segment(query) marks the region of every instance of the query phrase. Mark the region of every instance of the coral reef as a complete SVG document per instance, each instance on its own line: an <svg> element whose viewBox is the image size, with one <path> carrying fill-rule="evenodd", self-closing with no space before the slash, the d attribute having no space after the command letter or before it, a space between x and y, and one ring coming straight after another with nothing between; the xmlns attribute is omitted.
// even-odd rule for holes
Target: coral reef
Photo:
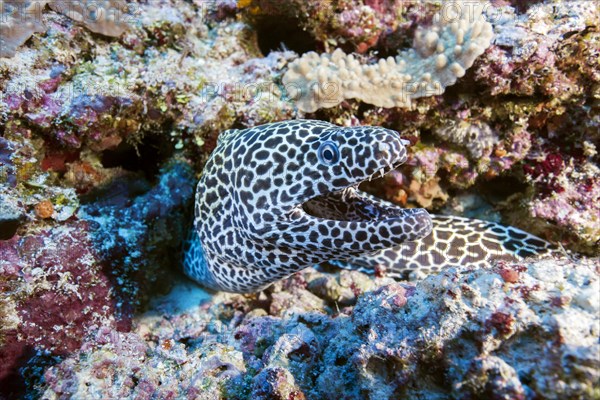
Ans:
<svg viewBox="0 0 600 400"><path fill-rule="evenodd" d="M0 24L0 57L10 57L15 54L16 48L20 46L36 32L43 32L44 30L41 18L41 12L48 1L39 2L35 1L22 2L14 1L3 1L0 4L0 13L2 16L2 21Z"/></svg>
<svg viewBox="0 0 600 400"><path fill-rule="evenodd" d="M242 40L248 28L242 24L220 23L209 36L203 8L187 3L152 2L141 6L144 10L117 42L93 36L54 12L44 12L42 18L48 30L17 50L13 58L0 58L0 224L0 326L0 378L1 396L23 397L23 367L30 359L35 371L80 347L80 342L103 326L127 332L133 315L145 306L149 298L168 287L170 268L177 269L179 249L192 211L191 200L199 167L211 150L218 133L234 124L259 124L278 117L289 118L287 107L270 83L292 53L276 53L258 60L253 46ZM182 27L193 18L198 29L186 31ZM227 63L230 67L228 77L221 72ZM196 56L208 61L199 65Z"/></svg>
<svg viewBox="0 0 600 400"><path fill-rule="evenodd" d="M599 160L596 149L600 144L597 107L594 103L600 87L600 74L593 58L600 47L600 36L598 32L598 6L591 3L579 2L535 5L519 16L510 8L499 9L495 27L497 32L494 46L482 58L480 66L475 72L475 79L489 87L490 94L496 97L504 95L520 96L524 100L507 109L512 120L523 119L519 123L528 134L529 138L521 136L528 149L520 148L524 181L531 185L524 195L516 196L512 203L520 204L509 220L531 221L528 227L541 233L552 232L550 236L572 249L598 255L600 232L597 171ZM503 146L508 155L514 151L514 146ZM518 79L513 78L516 72Z"/></svg>
<svg viewBox="0 0 600 400"><path fill-rule="evenodd" d="M95 260L93 247L85 233L89 229L84 221L64 224L60 229L45 230L38 234L15 238L1 243L1 252L8 257L1 261L3 278L13 282L22 280L23 284L18 287L25 292L12 292L10 297L13 301L20 322L16 331L7 334L20 336L22 345L34 345L61 354L78 349L84 333L90 325L98 324L115 325L111 321L114 308L109 282L101 267Z"/></svg>
<svg viewBox="0 0 600 400"><path fill-rule="evenodd" d="M157 185L145 193L139 194L140 185L121 183L120 188L113 186L106 189L111 195L108 199L83 205L77 214L64 223L0 241L0 290L5 293L2 337L5 345L0 351L1 362L0 380L8 387L11 376L28 353L43 351L53 355L66 355L79 348L83 339L101 327L128 331L134 311L144 303L149 295L166 284L160 279L169 273L170 254L177 254L182 239L185 235L193 191L193 177L188 166L179 162L172 165L165 171Z"/></svg>
<svg viewBox="0 0 600 400"><path fill-rule="evenodd" d="M432 24L441 3L368 0L199 1L164 0L127 3L133 18L98 35L83 11L59 9L60 1L1 1L0 50L12 58L0 58L0 398L116 397L304 398L395 398L600 398L598 383L598 260L576 255L582 261L549 260L524 264L499 264L492 270L451 269L412 285L385 278L385 268L372 277L353 271L335 271L325 266L296 275L262 293L245 296L204 292L175 273L182 230L192 210L189 201L194 184L221 131L307 115L284 97L282 78L315 50L330 64L335 48L341 61L354 52L361 68L378 70L378 63L432 37L416 34ZM397 130L412 143L406 166L365 188L407 207L426 204L430 209L504 221L588 255L600 255L599 111L600 16L596 2L494 0L484 13L495 34L489 47L443 95L410 99L411 108L382 108L363 102L346 100L309 116L342 125L379 125Z"/></svg>
<svg viewBox="0 0 600 400"><path fill-rule="evenodd" d="M289 52L275 52L264 58L256 58L258 51L255 44L245 38L248 34L248 27L239 23L223 23L215 27L210 37L203 12L208 10L187 3L170 8L171 12L163 13L166 4L154 3L139 6L139 17L117 44L100 40L91 48L91 40L86 33L60 18L50 20L53 29L34 43L32 49L24 48L12 59L0 59L0 68L2 72L0 110L8 120L17 119L42 133L49 142L47 165L51 168L63 165L62 158L71 163L82 154L89 157L79 169L98 170L95 165L104 151L128 148L130 152L139 155L135 148L146 134L171 130L171 136L160 135L153 147L165 148L173 141L179 148L200 147L199 163L211 151L218 133L235 125L248 126L292 117L292 107L281 100L281 91L272 81L293 54ZM188 23L195 28L185 32L184 24ZM173 32L167 38L163 32ZM49 48L61 49L50 53Z"/></svg>
<svg viewBox="0 0 600 400"><path fill-rule="evenodd" d="M358 109L348 104L332 114L338 123L354 124L363 122L385 124L401 132L413 142L412 157L398 173L370 186L370 190L398 203L413 202L437 210L444 206L444 194L467 190L482 193L503 212L506 222L561 243L568 248L598 256L599 233L596 171L599 161L597 151L599 140L597 99L600 77L593 58L600 48L598 29L598 8L587 2L566 3L546 1L527 7L514 7L508 2L495 2L492 14L487 13L495 33L491 46L477 61L465 78L439 98L426 98L415 100L415 110L365 110L357 123L350 115Z"/></svg>
<svg viewBox="0 0 600 400"><path fill-rule="evenodd" d="M156 299L150 311L136 319L134 333L121 333L104 327L75 354L47 370L42 388L44 398L138 396L183 398L202 394L200 398L323 398L376 399L424 397L428 398L493 396L505 398L593 398L599 394L600 348L597 342L600 305L598 263L587 265L567 261L546 260L528 264L499 264L494 270L451 269L413 285L379 281L376 289L363 293L356 286L371 279L357 272L331 275L309 270L268 290L264 298L221 293L210 298L200 289L185 282L179 283L169 295ZM325 305L306 304L304 298L313 295L306 289L331 286L332 280L345 281L343 286L355 290L342 310Z"/></svg>
<svg viewBox="0 0 600 400"><path fill-rule="evenodd" d="M348 50L363 53L372 48L389 36L391 32L395 31L402 21L402 12L404 7L414 5L397 0L374 1L370 0L347 1L343 0L323 1L319 0L315 1L284 0L280 1L264 0L246 0L237 2L242 18L257 29L259 44L265 50L273 50L281 45L300 53L307 51L314 47L321 47L327 49L331 47L339 47Z"/></svg>
<svg viewBox="0 0 600 400"><path fill-rule="evenodd" d="M466 69L470 68L477 57L482 54L489 45L492 37L492 26L483 18L483 4L476 2L460 2L443 6L441 11L434 16L435 25L428 27L418 27L415 33L413 48L402 52L398 56L380 60L375 65L362 64L352 55L347 55L339 48L331 54L324 53L320 56L312 51L291 63L282 81L288 93L300 110L307 112L313 112L322 107L334 107L346 99L355 98L367 103L382 107L410 107L413 99L426 96L439 95L443 93L445 88L455 83L457 79L464 76Z"/></svg>
<svg viewBox="0 0 600 400"><path fill-rule="evenodd" d="M600 205L597 201L600 197L600 169L596 162L592 161L596 155L595 146L589 142L584 142L582 155L577 156L565 157L559 153L548 151L541 153L546 155L542 160L532 160L523 166L526 177L534 184L534 193L533 198L529 203L528 210L533 217L547 221L561 227L560 231L555 232L554 239L582 252L596 252L600 243Z"/></svg>

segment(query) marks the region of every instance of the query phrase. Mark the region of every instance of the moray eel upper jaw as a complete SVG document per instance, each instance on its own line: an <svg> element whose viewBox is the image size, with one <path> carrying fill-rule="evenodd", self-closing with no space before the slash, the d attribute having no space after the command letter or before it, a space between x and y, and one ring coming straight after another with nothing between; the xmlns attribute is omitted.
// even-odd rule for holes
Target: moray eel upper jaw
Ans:
<svg viewBox="0 0 600 400"><path fill-rule="evenodd" d="M324 131L320 134L310 138L302 144L296 157L285 161L289 172L290 168L295 172L302 171L301 177L297 175L290 181L286 181L290 188L288 200L275 202L274 206L297 206L315 197L343 191L350 187L355 187L365 181L380 177L404 163L408 157L404 142L396 131L377 127L364 127L335 127ZM298 169L291 167L297 165Z"/></svg>

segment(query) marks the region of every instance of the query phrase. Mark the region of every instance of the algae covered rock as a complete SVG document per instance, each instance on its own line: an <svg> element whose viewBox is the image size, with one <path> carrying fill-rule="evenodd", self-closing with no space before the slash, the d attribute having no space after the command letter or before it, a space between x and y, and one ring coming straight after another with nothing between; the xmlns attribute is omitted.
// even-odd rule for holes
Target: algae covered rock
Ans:
<svg viewBox="0 0 600 400"><path fill-rule="evenodd" d="M45 32L46 27L42 19L42 14L47 4L53 10L62 14L77 22L82 24L92 31L103 35L117 37L121 35L128 26L129 22L133 19L133 8L129 8L126 2L118 0L112 0L100 2L94 2L83 0L71 2L65 2L58 0L40 0L14 1L8 0L2 2L2 23L0 23L0 57L11 57L15 55L16 49L24 43L35 33Z"/></svg>
<svg viewBox="0 0 600 400"><path fill-rule="evenodd" d="M594 398L598 393L600 347L597 342L600 305L599 261L585 263L548 259L533 263L519 264L502 263L491 269L471 270L467 267L452 269L414 284L391 283L360 295L356 304L339 312L335 310L315 311L298 297L289 305L296 310L286 315L268 315L269 304L282 289L275 287L262 300L250 295L241 296L223 293L210 297L201 289L184 282L177 284L168 296L157 298L147 314L134 319L134 332L128 334L102 329L103 340L91 339L75 354L47 370L43 388L46 398L69 394L76 397L107 396L119 389L126 396L144 390L148 396L162 396L171 393L176 398L211 393L212 398L339 398L340 394L349 399L392 399L401 397L452 398L497 396L512 398ZM110 384L118 376L134 380L125 386ZM263 311L262 315L239 315L246 307ZM296 278L283 282L287 290L300 284ZM125 338L139 349L119 344ZM75 380L81 384L67 387L62 383Z"/></svg>

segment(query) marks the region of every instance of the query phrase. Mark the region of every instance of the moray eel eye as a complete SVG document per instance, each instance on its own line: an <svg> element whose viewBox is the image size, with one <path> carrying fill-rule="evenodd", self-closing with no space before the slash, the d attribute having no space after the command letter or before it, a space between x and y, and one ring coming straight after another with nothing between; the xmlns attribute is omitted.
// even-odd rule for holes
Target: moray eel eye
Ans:
<svg viewBox="0 0 600 400"><path fill-rule="evenodd" d="M326 141L321 144L318 151L319 160L323 163L327 165L331 165L335 164L339 161L340 157L339 150L336 144L330 141Z"/></svg>

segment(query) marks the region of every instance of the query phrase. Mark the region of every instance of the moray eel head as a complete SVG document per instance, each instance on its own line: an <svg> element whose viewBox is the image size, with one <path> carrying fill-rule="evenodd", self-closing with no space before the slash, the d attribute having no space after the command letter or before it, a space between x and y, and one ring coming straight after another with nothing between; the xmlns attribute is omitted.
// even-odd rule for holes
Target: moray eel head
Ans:
<svg viewBox="0 0 600 400"><path fill-rule="evenodd" d="M197 189L195 225L204 260L217 284L209 285L236 291L249 291L258 289L273 281L314 264L335 259L341 260L390 247L428 235L432 225L430 215L423 209L404 209L380 203L362 194L357 188L360 183L381 176L405 162L407 158L405 143L395 131L378 127L340 127L323 121L295 120L270 124L222 134L216 149L207 163ZM225 274L232 274L226 279L220 279Z"/></svg>

